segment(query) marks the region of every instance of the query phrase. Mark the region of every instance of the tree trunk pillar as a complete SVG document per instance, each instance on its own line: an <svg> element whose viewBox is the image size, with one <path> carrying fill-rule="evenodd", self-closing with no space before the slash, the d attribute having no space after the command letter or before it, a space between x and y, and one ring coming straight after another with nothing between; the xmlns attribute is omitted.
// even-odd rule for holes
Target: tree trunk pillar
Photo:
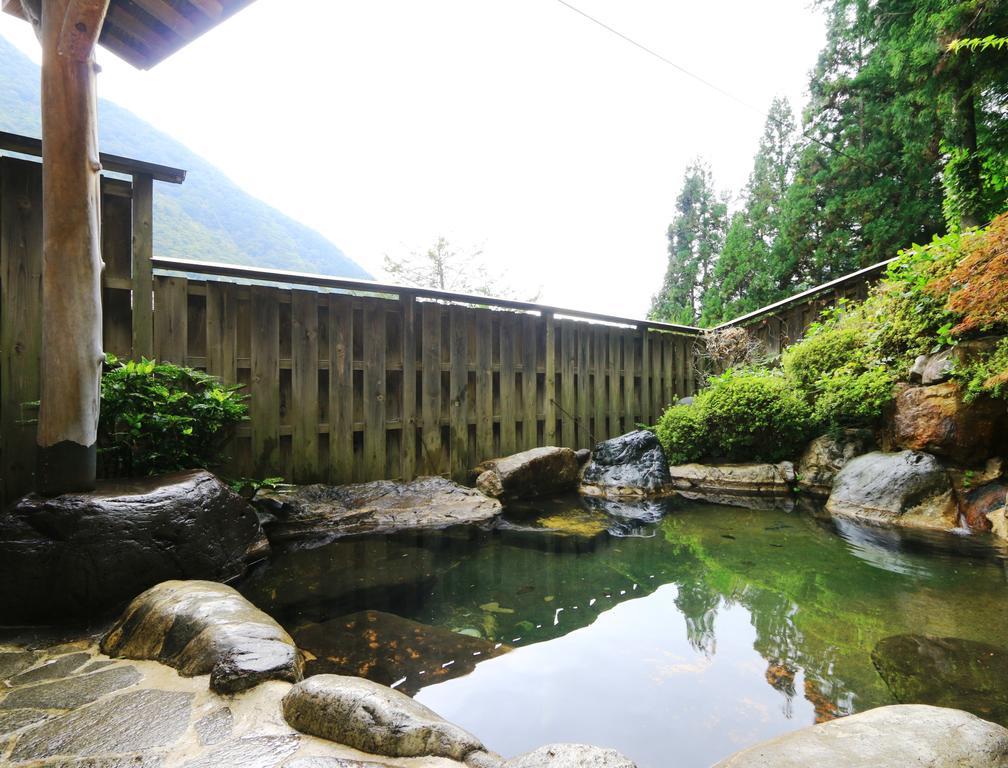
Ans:
<svg viewBox="0 0 1008 768"><path fill-rule="evenodd" d="M67 0L43 0L40 35L43 51L41 104L43 137L42 335L37 477L37 490L46 495L91 489L95 485L101 366L104 358L102 340L99 159L97 133L94 45L104 16L104 8L96 15L94 2Z"/></svg>

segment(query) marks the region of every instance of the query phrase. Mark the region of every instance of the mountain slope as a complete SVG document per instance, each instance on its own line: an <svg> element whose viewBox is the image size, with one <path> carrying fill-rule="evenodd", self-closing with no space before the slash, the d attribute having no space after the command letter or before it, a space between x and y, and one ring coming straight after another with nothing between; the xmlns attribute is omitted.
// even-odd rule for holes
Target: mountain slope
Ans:
<svg viewBox="0 0 1008 768"><path fill-rule="evenodd" d="M154 251L157 256L194 260L217 261L365 279L372 276L320 234L246 193L214 166L125 109L102 99L99 104L100 145L103 151L188 170L187 180L181 185L156 183L154 205ZM37 137L41 135L39 100L39 68L5 39L0 36L0 130Z"/></svg>

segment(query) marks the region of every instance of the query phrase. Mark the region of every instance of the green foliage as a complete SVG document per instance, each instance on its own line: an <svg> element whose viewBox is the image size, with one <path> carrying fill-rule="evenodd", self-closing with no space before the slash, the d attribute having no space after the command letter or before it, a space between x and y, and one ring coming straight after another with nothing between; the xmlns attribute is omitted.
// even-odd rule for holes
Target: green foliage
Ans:
<svg viewBox="0 0 1008 768"><path fill-rule="evenodd" d="M688 406L673 406L663 414L656 428L656 433L670 462L674 464L706 458L714 460L743 461L755 460L777 461L794 457L811 435L813 424L811 408L782 375L763 370L729 371L711 379L709 387L695 396L693 404Z"/></svg>
<svg viewBox="0 0 1008 768"><path fill-rule="evenodd" d="M953 40L948 46L948 50L954 53L957 53L965 49L973 52L980 51L984 51L991 48L998 50L1008 47L1008 37L999 37L991 34L981 38L964 38Z"/></svg>
<svg viewBox="0 0 1008 768"><path fill-rule="evenodd" d="M199 467L212 467L224 461L223 449L233 427L247 418L247 408L237 386L224 386L217 378L190 368L147 360L121 362L111 358L102 379L98 446L104 476L136 476Z"/></svg>
<svg viewBox="0 0 1008 768"><path fill-rule="evenodd" d="M965 363L953 365L953 377L962 385L963 399L967 402L971 402L982 396L1008 399L1008 336L1001 339L993 351L985 355L979 355Z"/></svg>
<svg viewBox="0 0 1008 768"><path fill-rule="evenodd" d="M831 428L850 425L870 425L878 419L886 405L892 400L895 381L891 372L884 367L878 367L865 370L856 365L848 365L838 369L816 382L816 395L813 408L815 421L824 427Z"/></svg>
<svg viewBox="0 0 1008 768"><path fill-rule="evenodd" d="M664 450L668 462L672 465L684 464L700 460L706 452L706 443L702 411L694 405L673 405L663 413L654 429L656 435Z"/></svg>

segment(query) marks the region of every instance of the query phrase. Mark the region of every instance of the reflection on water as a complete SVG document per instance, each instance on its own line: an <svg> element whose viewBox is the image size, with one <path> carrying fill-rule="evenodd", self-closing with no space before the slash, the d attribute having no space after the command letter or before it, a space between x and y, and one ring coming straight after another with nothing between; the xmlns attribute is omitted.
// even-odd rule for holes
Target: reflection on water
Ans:
<svg viewBox="0 0 1008 768"><path fill-rule="evenodd" d="M280 554L243 586L246 595L285 624L313 656L307 671L358 669L392 682L507 755L553 741L586 741L619 748L643 766L705 766L756 741L815 722L893 702L915 687L881 679L870 656L882 639L907 634L957 638L1004 650L1008 619L1004 553L987 536L903 535L844 522L829 523L795 512L747 510L679 502L611 507L597 500L558 499L510 510L495 530L458 530L354 540Z"/></svg>

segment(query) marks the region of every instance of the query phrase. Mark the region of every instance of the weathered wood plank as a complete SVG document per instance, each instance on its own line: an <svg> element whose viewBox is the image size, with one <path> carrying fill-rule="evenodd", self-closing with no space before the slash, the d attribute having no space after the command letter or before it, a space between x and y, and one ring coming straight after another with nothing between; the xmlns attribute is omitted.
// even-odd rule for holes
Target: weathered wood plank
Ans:
<svg viewBox="0 0 1008 768"><path fill-rule="evenodd" d="M153 178L150 174L136 173L133 177L132 208L132 240L131 244L133 301L132 330L132 353L134 358L152 357L154 353L153 328Z"/></svg>
<svg viewBox="0 0 1008 768"><path fill-rule="evenodd" d="M577 359L576 390L577 408L575 412L577 417L577 435L575 448L589 447L591 443L590 432L591 407L590 392L590 345L591 327L579 322L577 329Z"/></svg>
<svg viewBox="0 0 1008 768"><path fill-rule="evenodd" d="M669 406L675 403L675 337L669 334L665 334L663 344L663 395L662 400L663 412L666 406Z"/></svg>
<svg viewBox="0 0 1008 768"><path fill-rule="evenodd" d="M351 297L334 293L329 297L328 328L329 346L329 434L329 478L331 483L342 484L351 482L353 477L353 363L352 357L353 341L353 315Z"/></svg>
<svg viewBox="0 0 1008 768"><path fill-rule="evenodd" d="M607 438L607 408L608 400L606 386L607 377L606 372L608 348L606 334L607 329L601 326L594 326L592 330L592 341L594 349L594 363L593 367L594 383L593 397L594 413L594 422L593 437L594 441L600 441Z"/></svg>
<svg viewBox="0 0 1008 768"><path fill-rule="evenodd" d="M545 358L544 362L545 376L544 415L544 440L546 445L557 445L557 414L555 402L557 395L556 383L557 369L557 353L556 349L557 341L556 323L552 313L546 313L544 318L545 324Z"/></svg>
<svg viewBox="0 0 1008 768"><path fill-rule="evenodd" d="M633 429L638 420L638 415L636 407L635 382L637 363L635 353L636 349L635 345L636 335L631 332L622 333L623 355L624 401L624 421L623 428L625 432Z"/></svg>
<svg viewBox="0 0 1008 768"><path fill-rule="evenodd" d="M319 406L318 293L293 289L291 298L292 326L292 385L293 406L292 458L293 474L301 483L319 480Z"/></svg>
<svg viewBox="0 0 1008 768"><path fill-rule="evenodd" d="M35 466L35 423L36 409L28 405L39 398L41 339L39 331L41 321L42 181L38 164L7 158L0 158L0 351L0 391L4 400L0 412L0 456L3 478L2 501L9 502L32 489Z"/></svg>
<svg viewBox="0 0 1008 768"><path fill-rule="evenodd" d="M475 315L476 351L475 377L476 383L476 439L477 461L493 458L494 449L493 432L494 413L493 382L493 349L492 318L491 313L484 311L476 311Z"/></svg>
<svg viewBox="0 0 1008 768"><path fill-rule="evenodd" d="M422 329L421 358L422 371L421 394L421 411L422 427L421 431L422 465L427 475L439 475L443 470L441 464L441 396L442 374L442 313L441 306L433 302L427 302L422 305Z"/></svg>
<svg viewBox="0 0 1008 768"><path fill-rule="evenodd" d="M184 365L186 361L188 334L188 308L187 279L179 277L157 276L154 280L154 350L158 360Z"/></svg>
<svg viewBox="0 0 1008 768"><path fill-rule="evenodd" d="M651 356L650 366L651 382L651 402L649 423L652 424L656 422L662 410L663 371L662 356L662 349L664 341L663 335L656 332L649 332L649 345Z"/></svg>
<svg viewBox="0 0 1008 768"><path fill-rule="evenodd" d="M386 315L384 303L379 300L369 299L364 302L363 326L364 396L364 444L363 465L364 477L368 480L383 479L386 468L386 426L385 422L386 372Z"/></svg>
<svg viewBox="0 0 1008 768"><path fill-rule="evenodd" d="M403 383L401 419L402 423L401 450L401 476L403 480L411 480L416 474L417 459L416 454L417 410L416 398L417 392L416 347L416 301L413 295L403 292L400 296L400 307L402 318L402 367Z"/></svg>
<svg viewBox="0 0 1008 768"><path fill-rule="evenodd" d="M522 426L523 433L522 448L526 450L536 447L538 443L537 394L537 333L539 319L529 315L523 315L520 319L522 331Z"/></svg>
<svg viewBox="0 0 1008 768"><path fill-rule="evenodd" d="M622 409L620 394L621 373L620 364L620 332L616 329L609 328L607 332L607 341L609 349L608 362L608 379L609 385L608 416L609 420L607 436L612 438L622 434L620 414Z"/></svg>
<svg viewBox="0 0 1008 768"><path fill-rule="evenodd" d="M450 399L450 476L457 481L465 480L468 470L468 413L470 396L468 374L468 324L471 314L461 307L450 307L449 312L450 366L450 381L449 385Z"/></svg>
<svg viewBox="0 0 1008 768"><path fill-rule="evenodd" d="M640 367L640 380L639 417L641 422L648 424L652 422L651 409L651 383L650 379L651 369L649 334L647 328L641 328L640 333L641 352L639 361Z"/></svg>
<svg viewBox="0 0 1008 768"><path fill-rule="evenodd" d="M268 287L252 286L250 304L252 329L251 338L251 361L249 413L251 424L252 460L256 473L263 477L277 475L279 468L279 291ZM157 285L160 278L155 278L155 296L157 296ZM157 326L157 308L154 318Z"/></svg>
<svg viewBox="0 0 1008 768"><path fill-rule="evenodd" d="M561 339L561 395L560 399L561 437L561 445L565 447L576 448L576 441L574 415L576 413L575 372L577 363L576 330L571 321L561 321L560 325Z"/></svg>
<svg viewBox="0 0 1008 768"><path fill-rule="evenodd" d="M237 372L237 341L239 309L238 300L234 286L221 282L207 282L206 307L207 371L219 377L228 384L238 383Z"/></svg>
<svg viewBox="0 0 1008 768"><path fill-rule="evenodd" d="M515 362L517 326L513 315L501 313L500 328L500 454L506 456L516 452L516 389Z"/></svg>

